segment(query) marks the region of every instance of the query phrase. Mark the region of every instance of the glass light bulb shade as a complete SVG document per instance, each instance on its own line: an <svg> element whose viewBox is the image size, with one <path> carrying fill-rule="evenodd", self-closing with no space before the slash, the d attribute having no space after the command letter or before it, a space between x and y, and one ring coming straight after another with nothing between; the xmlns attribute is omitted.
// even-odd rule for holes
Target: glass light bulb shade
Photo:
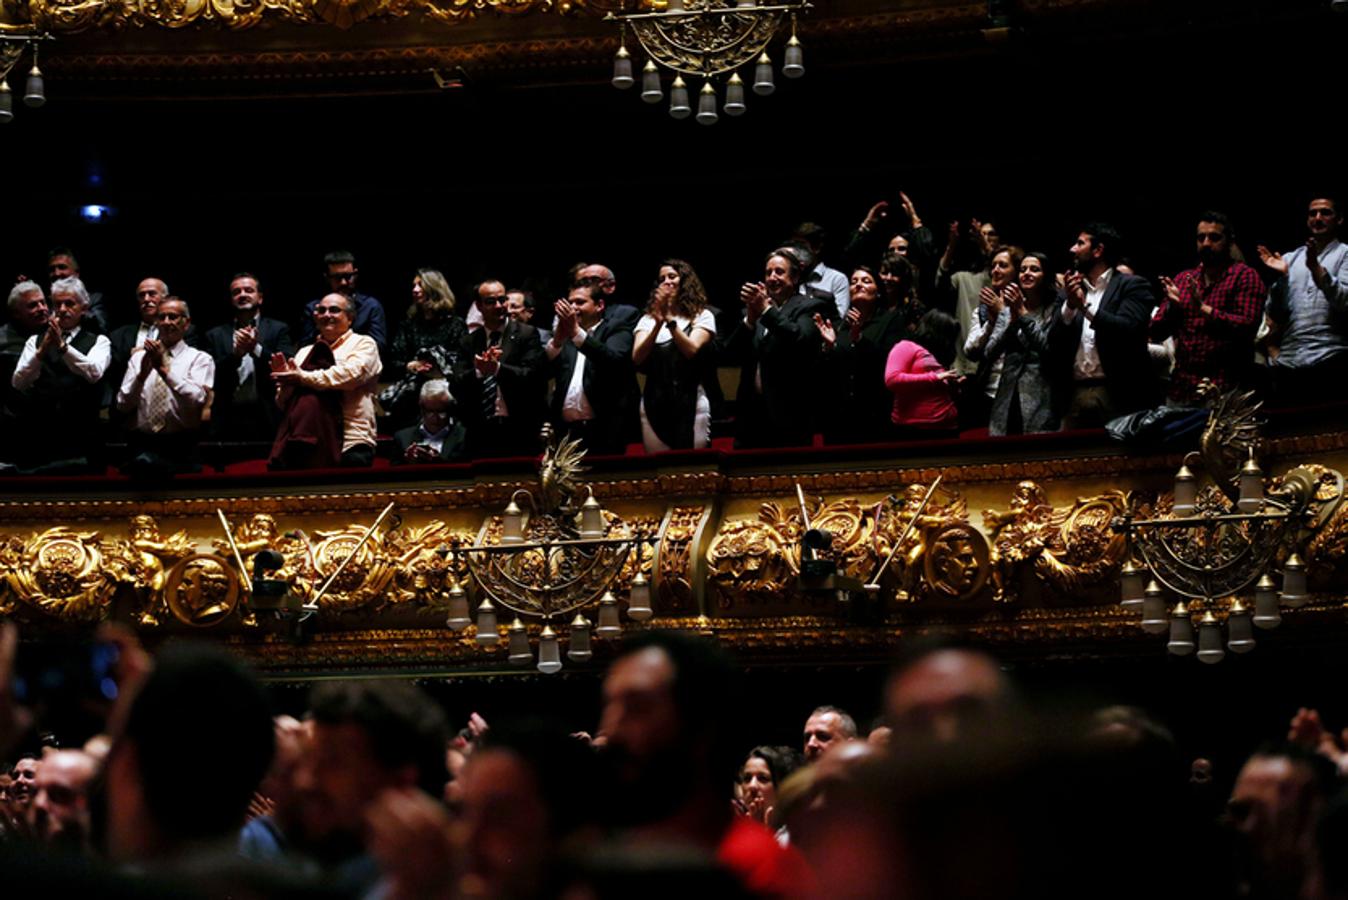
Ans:
<svg viewBox="0 0 1348 900"><path fill-rule="evenodd" d="M497 628L497 617L495 608L488 600L484 600L479 607L477 615L477 630L476 641L483 646L494 646L499 642L500 638Z"/></svg>
<svg viewBox="0 0 1348 900"><path fill-rule="evenodd" d="M642 69L642 88L641 99L648 103L658 103L663 98L663 94L658 69L653 61L648 61Z"/></svg>
<svg viewBox="0 0 1348 900"><path fill-rule="evenodd" d="M591 626L589 621L582 615L578 615L571 624L571 628L568 640L568 658L577 662L589 661L592 657L590 633Z"/></svg>
<svg viewBox="0 0 1348 900"><path fill-rule="evenodd" d="M549 626L545 625L540 636L538 670L545 674L554 674L562 669L560 654L559 644L556 634Z"/></svg>
<svg viewBox="0 0 1348 900"><path fill-rule="evenodd" d="M1193 514L1196 508L1197 490L1197 480L1193 474L1186 465L1182 465L1175 477L1173 493L1173 511L1176 516L1188 516Z"/></svg>
<svg viewBox="0 0 1348 900"><path fill-rule="evenodd" d="M699 124L708 125L715 124L718 119L716 93L710 81L704 83L699 96L698 110L696 116L696 120Z"/></svg>
<svg viewBox="0 0 1348 900"><path fill-rule="evenodd" d="M1289 557L1284 566L1283 577L1283 585L1280 599L1282 604L1286 605L1290 608L1297 608L1303 606L1309 598L1307 591L1307 577L1304 565L1297 554L1293 553Z"/></svg>
<svg viewBox="0 0 1348 900"><path fill-rule="evenodd" d="M613 75L611 82L615 88L624 89L632 87L635 82L631 57L625 46L621 46L615 55Z"/></svg>
<svg viewBox="0 0 1348 900"><path fill-rule="evenodd" d="M630 619L637 622L643 622L648 620L654 615L650 604L651 596L651 588L643 572L639 570L634 577L629 594L629 602L627 614Z"/></svg>
<svg viewBox="0 0 1348 900"><path fill-rule="evenodd" d="M802 77L805 71L803 63L803 48L794 33L789 40L785 52L782 72L785 77L796 78Z"/></svg>
<svg viewBox="0 0 1348 900"><path fill-rule="evenodd" d="M13 98L12 93L6 81L0 79L0 123L7 123L13 120Z"/></svg>
<svg viewBox="0 0 1348 900"><path fill-rule="evenodd" d="M1166 647L1171 654L1183 656L1194 652L1195 648L1193 627L1190 614L1185 604L1181 603L1174 608L1169 626L1169 641Z"/></svg>
<svg viewBox="0 0 1348 900"><path fill-rule="evenodd" d="M1248 514L1257 513L1263 506L1263 473L1254 457L1253 447L1251 447L1249 458L1242 468L1239 478L1239 498L1237 502L1237 507L1240 512Z"/></svg>
<svg viewBox="0 0 1348 900"><path fill-rule="evenodd" d="M1142 607L1142 617L1141 628L1149 633L1158 634L1165 633L1169 627L1165 594L1157 582L1153 581L1148 585Z"/></svg>
<svg viewBox="0 0 1348 900"><path fill-rule="evenodd" d="M1225 655L1225 651L1222 646L1222 640L1221 625L1210 611L1204 614L1199 626L1197 658L1201 661L1208 664L1214 664L1221 661Z"/></svg>
<svg viewBox="0 0 1348 900"><path fill-rule="evenodd" d="M520 507L511 499L504 511L502 517L502 530L499 543L506 544L523 543L523 513Z"/></svg>
<svg viewBox="0 0 1348 900"><path fill-rule="evenodd" d="M599 603L597 625L594 631L594 636L604 639L620 637L622 630L619 617L619 607L616 599L611 592L605 592Z"/></svg>
<svg viewBox="0 0 1348 900"><path fill-rule="evenodd" d="M1253 623L1248 609L1237 600L1231 607L1227 621L1228 649L1235 653L1244 653L1253 649L1255 645Z"/></svg>
<svg viewBox="0 0 1348 900"><path fill-rule="evenodd" d="M1124 564L1120 574L1121 590L1121 604L1124 608L1138 611L1143 604L1146 572L1129 561Z"/></svg>
<svg viewBox="0 0 1348 900"><path fill-rule="evenodd" d="M682 120L692 114L687 86L680 76L676 76L671 86L671 102L669 113L673 118Z"/></svg>
<svg viewBox="0 0 1348 900"><path fill-rule="evenodd" d="M41 107L46 101L43 75L35 63L30 71L26 82L25 93L23 100L26 105L32 108Z"/></svg>
<svg viewBox="0 0 1348 900"><path fill-rule="evenodd" d="M738 116L743 114L746 110L744 82L737 73L733 73L727 83L726 96L723 110L727 116Z"/></svg>
<svg viewBox="0 0 1348 900"><path fill-rule="evenodd" d="M448 607L447 626L456 631L461 630L473 623L469 615L468 600L467 594L458 583L454 581L448 593Z"/></svg>
<svg viewBox="0 0 1348 900"><path fill-rule="evenodd" d="M584 502L581 507L579 533L580 537L586 539L596 539L604 537L605 532L602 506L597 502L592 493Z"/></svg>
<svg viewBox="0 0 1348 900"><path fill-rule="evenodd" d="M755 93L761 96L771 95L775 89L772 66L770 59L764 52L759 58L755 66L754 82L752 88Z"/></svg>
<svg viewBox="0 0 1348 900"><path fill-rule="evenodd" d="M533 656L529 641L527 630L521 621L517 617L508 628L508 662L513 665L527 665L533 662Z"/></svg>
<svg viewBox="0 0 1348 900"><path fill-rule="evenodd" d="M1276 587L1271 577L1266 573L1259 580L1255 589L1255 602L1254 613L1252 621L1255 626L1264 629L1274 629L1281 623L1281 618Z"/></svg>

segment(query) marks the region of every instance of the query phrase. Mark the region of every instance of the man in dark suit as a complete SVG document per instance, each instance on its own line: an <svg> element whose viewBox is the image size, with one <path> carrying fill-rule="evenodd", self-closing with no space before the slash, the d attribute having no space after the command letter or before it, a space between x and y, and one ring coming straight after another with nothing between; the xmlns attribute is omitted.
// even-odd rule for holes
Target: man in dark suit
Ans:
<svg viewBox="0 0 1348 900"><path fill-rule="evenodd" d="M815 315L831 321L837 319L837 309L831 297L812 292L798 292L806 270L797 250L785 246L772 252L766 262L764 282L746 283L740 291L746 314L727 342L727 352L741 361L741 376L736 401L736 445L743 447L785 446L807 444L812 440L816 406L823 381L818 366L823 340L814 322Z"/></svg>
<svg viewBox="0 0 1348 900"><path fill-rule="evenodd" d="M489 279L476 286L477 306L483 317L483 327L470 333L464 344L464 357L474 360L470 371L455 374L454 392L468 422L470 444L476 457L531 455L539 450L539 430L545 416L546 358L536 329L508 317L505 310L506 288L500 280Z"/></svg>
<svg viewBox="0 0 1348 900"><path fill-rule="evenodd" d="M397 448L393 463L419 463L460 462L468 459L466 427L456 418L456 405L445 379L433 379L422 385L419 397L421 415L418 424L396 432L393 437Z"/></svg>
<svg viewBox="0 0 1348 900"><path fill-rule="evenodd" d="M288 328L284 323L261 315L264 298L257 280L252 274L244 272L233 276L229 291L234 321L211 329L205 335L205 349L215 361L215 378L211 411L211 432L218 440L270 443L275 436L279 419L269 361L276 352L288 358L295 356L295 348Z"/></svg>
<svg viewBox="0 0 1348 900"><path fill-rule="evenodd" d="M555 382L552 404L552 420L560 432L581 440L595 454L621 454L637 434L637 407L639 394L632 357L633 332L638 316L635 308L619 306L609 309L601 292L594 287L580 286L571 289L567 300L555 303L558 327L545 348Z"/></svg>
<svg viewBox="0 0 1348 900"><path fill-rule="evenodd" d="M374 340L382 357L388 350L388 334L385 311L380 301L373 297L359 292L356 288L359 273L356 267L354 255L347 251L331 251L324 256L325 273L328 289L324 296L333 292L342 294L350 300L355 310L351 331L357 334L369 336ZM322 297L307 303L300 325L301 345L312 344L318 337L314 315Z"/></svg>
<svg viewBox="0 0 1348 900"><path fill-rule="evenodd" d="M1065 273L1060 307L1051 326L1050 340L1073 361L1074 384L1064 428L1098 427L1113 418L1159 404L1160 384L1148 350L1148 331L1155 298L1147 280L1117 268L1122 240L1116 229L1102 222L1085 225L1071 249L1075 268Z"/></svg>

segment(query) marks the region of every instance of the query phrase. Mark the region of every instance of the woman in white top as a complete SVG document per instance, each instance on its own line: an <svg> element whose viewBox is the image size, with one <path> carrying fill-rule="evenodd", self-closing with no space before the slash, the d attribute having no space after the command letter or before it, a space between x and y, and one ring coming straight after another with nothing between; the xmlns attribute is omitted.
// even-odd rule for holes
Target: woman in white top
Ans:
<svg viewBox="0 0 1348 900"><path fill-rule="evenodd" d="M644 444L647 452L708 447L710 442L711 405L703 385L705 378L716 376L710 346L716 330L714 317L706 308L706 293L694 269L684 260L672 259L663 262L646 313L636 325L632 361L646 377L640 412Z"/></svg>

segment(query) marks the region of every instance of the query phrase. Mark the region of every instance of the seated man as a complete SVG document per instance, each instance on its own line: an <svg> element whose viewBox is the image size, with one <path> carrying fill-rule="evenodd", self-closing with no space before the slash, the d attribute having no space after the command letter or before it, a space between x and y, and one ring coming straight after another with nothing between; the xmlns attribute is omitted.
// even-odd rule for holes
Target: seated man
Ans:
<svg viewBox="0 0 1348 900"><path fill-rule="evenodd" d="M210 355L187 345L183 337L190 324L190 314L186 302L170 297L157 304L156 323L158 338L147 338L131 357L117 396L117 409L133 416L127 437L130 459L128 473L148 476L167 475L201 468L192 461L200 435L203 412L207 405L215 373L215 364Z"/></svg>
<svg viewBox="0 0 1348 900"><path fill-rule="evenodd" d="M318 341L302 348L292 360L277 352L271 359L272 378L277 384L277 406L285 410L270 461L273 468L301 468L335 466L369 466L373 462L376 437L374 395L382 368L377 344L370 336L353 333L354 301L340 293L329 293L313 309Z"/></svg>
<svg viewBox="0 0 1348 900"><path fill-rule="evenodd" d="M454 418L455 402L445 379L433 379L422 386L419 398L421 416L419 424L396 432L394 436L397 448L394 463L427 463L464 461L468 459L465 426Z"/></svg>
<svg viewBox="0 0 1348 900"><path fill-rule="evenodd" d="M46 473L87 470L98 460L100 445L99 415L102 399L102 380L111 360L109 339L80 326L89 301L84 285L76 277L57 280L51 290L53 313L45 330L28 338L11 380L24 407L17 417L28 438L16 452L16 461L25 468Z"/></svg>

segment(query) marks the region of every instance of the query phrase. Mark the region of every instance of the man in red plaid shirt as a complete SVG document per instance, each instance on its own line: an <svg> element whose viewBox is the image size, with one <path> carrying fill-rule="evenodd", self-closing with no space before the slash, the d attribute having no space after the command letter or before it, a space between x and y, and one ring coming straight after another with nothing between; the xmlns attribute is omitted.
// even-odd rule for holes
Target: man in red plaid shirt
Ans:
<svg viewBox="0 0 1348 900"><path fill-rule="evenodd" d="M1172 402L1193 402L1200 382L1206 378L1222 391L1246 383L1253 360L1255 338L1266 294L1261 278L1251 267L1233 259L1234 234L1227 216L1212 211L1201 214L1197 228L1198 267L1179 274L1174 280L1161 276L1166 295L1151 322L1151 339L1156 342L1175 337L1175 367L1167 398Z"/></svg>

